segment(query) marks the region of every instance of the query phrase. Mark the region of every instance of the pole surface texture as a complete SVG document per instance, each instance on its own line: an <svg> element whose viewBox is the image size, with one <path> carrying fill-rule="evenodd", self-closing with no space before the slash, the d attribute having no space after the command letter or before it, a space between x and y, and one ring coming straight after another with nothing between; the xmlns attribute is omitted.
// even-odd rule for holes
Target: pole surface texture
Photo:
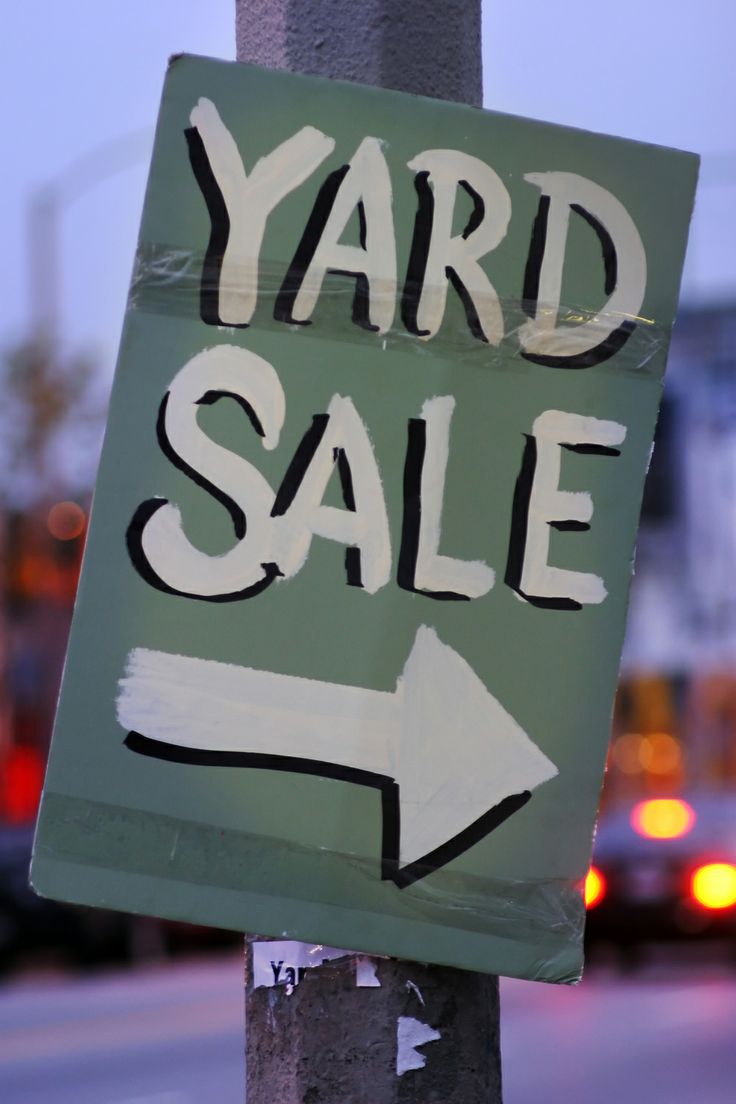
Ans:
<svg viewBox="0 0 736 1104"><path fill-rule="evenodd" d="M249 937L246 942L246 1104L500 1104L499 1011L497 978L456 969L385 958L366 959L354 954L304 970L299 984L254 988L253 954L268 957L268 944ZM367 964L373 978L368 987L359 982Z"/></svg>
<svg viewBox="0 0 736 1104"><path fill-rule="evenodd" d="M480 106L482 102L481 33L481 0L359 0L246 0L236 0L237 60L267 67L347 80Z"/></svg>
<svg viewBox="0 0 736 1104"><path fill-rule="evenodd" d="M253 954L267 955L267 942L251 936L246 939L246 1104L501 1104L498 983L495 977L442 967L384 958L368 959L370 984L357 983L367 961L354 954L302 971L301 982L254 988ZM370 84L480 106L482 98L480 0L325 0L236 0L237 59L263 66Z"/></svg>

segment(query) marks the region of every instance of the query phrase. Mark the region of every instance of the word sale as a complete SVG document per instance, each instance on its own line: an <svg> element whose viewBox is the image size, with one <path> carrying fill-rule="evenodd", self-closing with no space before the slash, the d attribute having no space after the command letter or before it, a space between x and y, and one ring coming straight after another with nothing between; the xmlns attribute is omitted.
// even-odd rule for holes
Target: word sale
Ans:
<svg viewBox="0 0 736 1104"><path fill-rule="evenodd" d="M350 397L334 394L325 412L313 415L276 491L252 463L211 440L197 422L198 409L227 397L238 403L267 451L277 448L286 413L286 398L277 372L265 359L243 348L223 344L195 355L176 375L160 405L157 427L159 446L169 461L218 501L230 514L236 543L222 555L209 555L196 548L185 535L180 508L163 498L150 498L139 506L127 530L127 548L134 567L146 582L164 592L215 603L251 598L279 580L293 578L304 565L314 536L344 544L346 583L374 594L389 583L392 576L391 536L381 474L368 431ZM560 490L562 452L617 457L627 429L617 422L551 409L541 412L528 429L515 488L505 583L527 602L545 608L572 610L603 602L607 594L603 580L595 574L570 570L548 564L550 528L587 531L594 512L589 493ZM401 588L438 600L474 600L488 593L495 584L495 572L487 563L444 556L440 550L445 483L455 398L446 394L427 399L417 416L408 417L403 480L403 514L395 580ZM324 496L335 467L339 475L344 509L323 504Z"/></svg>

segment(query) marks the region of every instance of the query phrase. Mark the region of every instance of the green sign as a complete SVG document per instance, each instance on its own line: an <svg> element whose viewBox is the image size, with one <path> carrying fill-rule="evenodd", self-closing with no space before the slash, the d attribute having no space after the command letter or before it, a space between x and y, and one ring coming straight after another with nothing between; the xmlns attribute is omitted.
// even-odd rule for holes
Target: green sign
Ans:
<svg viewBox="0 0 736 1104"><path fill-rule="evenodd" d="M167 75L95 502L36 842L32 878L38 892L67 900L512 975L570 982L581 971L582 898L622 640L635 534L698 168L692 155L391 92L181 56Z"/></svg>

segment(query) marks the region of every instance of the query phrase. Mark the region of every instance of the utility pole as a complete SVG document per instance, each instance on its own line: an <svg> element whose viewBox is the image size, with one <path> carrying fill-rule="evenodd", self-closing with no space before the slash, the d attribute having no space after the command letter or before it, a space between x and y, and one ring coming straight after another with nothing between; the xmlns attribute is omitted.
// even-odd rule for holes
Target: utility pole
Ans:
<svg viewBox="0 0 736 1104"><path fill-rule="evenodd" d="M488 1104L501 1104L498 978L455 969L383 958L369 960L368 984L364 984L366 961L352 953L305 971L298 984L255 988L254 955L268 956L267 944L253 936L246 939L246 1080L248 1104ZM358 82L479 106L482 100L480 0L365 0L358 6L351 0L236 0L237 59L272 68Z"/></svg>

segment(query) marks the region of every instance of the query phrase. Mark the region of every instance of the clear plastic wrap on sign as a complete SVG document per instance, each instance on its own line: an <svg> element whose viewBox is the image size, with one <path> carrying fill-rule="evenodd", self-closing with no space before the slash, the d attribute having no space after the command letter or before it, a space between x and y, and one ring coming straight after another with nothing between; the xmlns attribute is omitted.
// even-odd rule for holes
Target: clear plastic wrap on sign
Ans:
<svg viewBox="0 0 736 1104"><path fill-rule="evenodd" d="M393 326L380 335L380 349L425 356L450 357L455 362L484 364L489 367L507 367L515 360L524 360L524 335L530 324L530 305L520 298L498 301L504 328L497 345L473 336L466 316L451 310L431 340L421 339L401 324L402 288L391 297ZM569 304L547 305L539 302L531 313L540 321L539 329L563 333L585 325L590 349L599 346L621 329L628 335L614 366L606 360L600 364L601 370L657 374L656 355L666 350L670 329L651 318ZM202 270L206 254L147 242L141 244L136 256L127 309L190 318L199 313L203 291ZM336 274L320 290L318 308L303 330L305 338L318 337L325 326L337 331L334 341L361 342L365 332L351 320L355 281ZM273 314L284 283L284 265L261 258L258 270L258 281L253 288L259 311L252 323L260 329L280 330L286 324L295 328L298 323L285 323ZM234 258L228 271L234 287L242 287L245 277ZM214 287L225 288L220 278ZM386 293L374 297L386 300ZM235 327L221 327L225 332Z"/></svg>

